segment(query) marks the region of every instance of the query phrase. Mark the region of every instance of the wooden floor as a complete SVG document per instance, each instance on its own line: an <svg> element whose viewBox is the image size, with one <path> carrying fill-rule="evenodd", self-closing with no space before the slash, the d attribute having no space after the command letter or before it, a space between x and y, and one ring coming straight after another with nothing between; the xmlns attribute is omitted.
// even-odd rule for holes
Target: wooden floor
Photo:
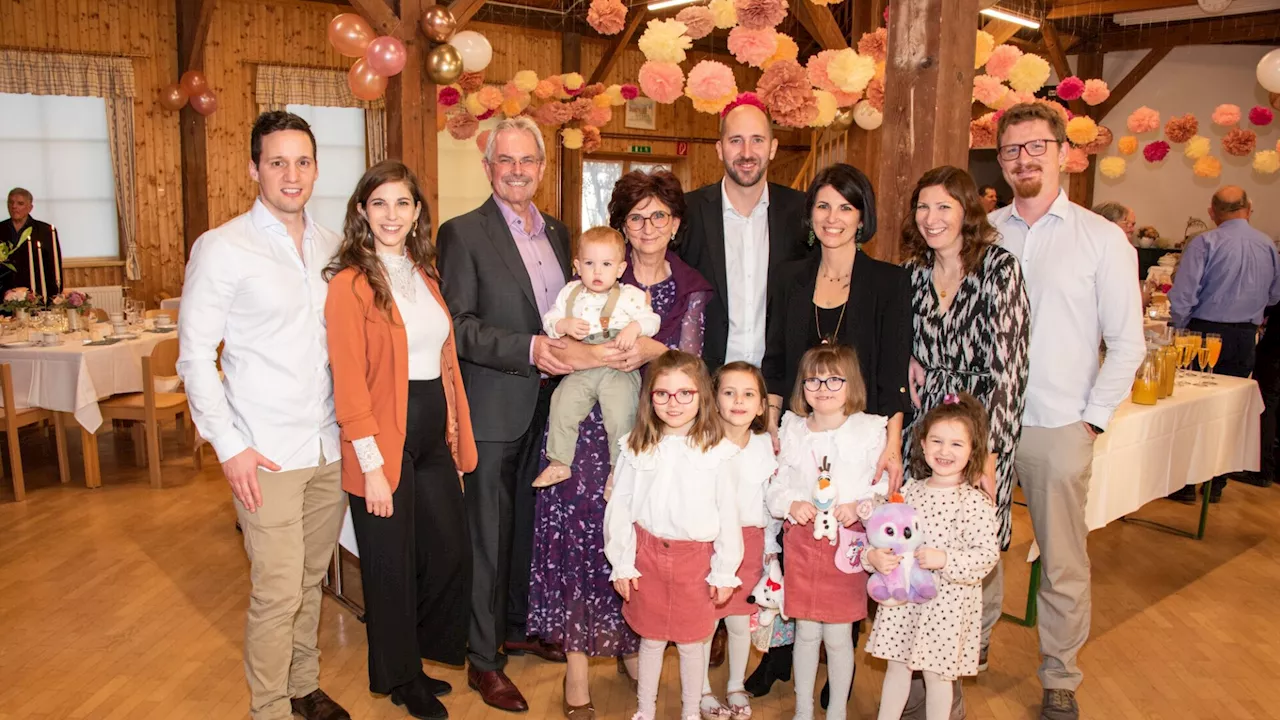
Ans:
<svg viewBox="0 0 1280 720"><path fill-rule="evenodd" d="M103 488L86 490L78 466L69 485L59 485L51 444L38 434L23 441L29 490L26 503L15 504L7 484L0 492L0 718L46 719L93 718L246 718L247 697L240 652L248 590L247 568L227 488L212 461L198 474L170 431L164 471L165 490L150 490L145 471L133 466L129 442L102 438ZM1086 718L1229 720L1280 718L1280 490L1231 485L1223 503L1212 508L1208 538L1203 543L1121 522L1090 535L1094 583L1092 636L1080 659L1087 678L1078 695ZM1035 677L1037 640L1034 630L1003 622L996 630L989 672L965 684L970 718L1033 720L1042 693ZM364 627L350 612L326 597L321 629L322 686L360 720L407 717L388 701L367 693ZM531 719L560 718L560 667L527 657L513 659L507 670L531 703ZM611 660L593 663L593 695L601 718L629 719L635 701ZM445 699L454 720L509 717L480 703L458 668L430 667L429 672L453 683L456 691ZM1019 612L1027 584L1028 521L1018 509L1016 545L1008 555L1006 609ZM850 718L875 718L883 665L860 653ZM793 703L788 687L777 685L772 695L755 701L756 718L789 720ZM659 717L678 718L678 677L674 653L667 655ZM1142 516L1193 528L1196 509L1162 501L1144 508ZM713 673L713 682L722 687L725 669Z"/></svg>

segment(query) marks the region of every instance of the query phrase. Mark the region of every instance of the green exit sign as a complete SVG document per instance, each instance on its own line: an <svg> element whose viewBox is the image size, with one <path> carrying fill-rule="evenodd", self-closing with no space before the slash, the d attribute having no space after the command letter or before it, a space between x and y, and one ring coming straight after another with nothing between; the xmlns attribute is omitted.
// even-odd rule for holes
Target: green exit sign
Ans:
<svg viewBox="0 0 1280 720"><path fill-rule="evenodd" d="M652 152L651 146L645 145L633 145L629 147L631 153L644 154L651 154Z"/></svg>

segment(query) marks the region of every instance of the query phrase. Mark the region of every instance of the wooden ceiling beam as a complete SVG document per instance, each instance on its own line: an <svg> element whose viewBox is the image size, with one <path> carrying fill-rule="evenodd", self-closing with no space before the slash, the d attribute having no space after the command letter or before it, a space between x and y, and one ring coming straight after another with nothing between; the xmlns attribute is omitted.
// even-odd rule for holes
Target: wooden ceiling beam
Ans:
<svg viewBox="0 0 1280 720"><path fill-rule="evenodd" d="M457 29L462 29L475 15L484 4L486 0L453 0L449 3L448 7L455 17Z"/></svg>
<svg viewBox="0 0 1280 720"><path fill-rule="evenodd" d="M196 26L192 29L187 53L184 59L183 69L187 70L202 69L204 47L213 15L216 0L201 0L199 7Z"/></svg>
<svg viewBox="0 0 1280 720"><path fill-rule="evenodd" d="M1040 28L1047 52L1048 58L1058 77L1059 81L1075 74L1071 68L1060 38L1052 22L1045 21ZM1068 102L1071 111L1077 115L1088 115L1090 110L1080 98Z"/></svg>
<svg viewBox="0 0 1280 720"><path fill-rule="evenodd" d="M398 37L403 40L412 36L416 22L409 26L407 36L401 36L402 24L400 19L385 0L350 0L353 6L365 20L369 22L374 31L379 35L390 35Z"/></svg>
<svg viewBox="0 0 1280 720"><path fill-rule="evenodd" d="M649 15L648 11L643 5L634 10L632 15L623 31L612 40L587 82L588 85L603 81L621 57L628 44L640 26L644 24Z"/></svg>
<svg viewBox="0 0 1280 720"><path fill-rule="evenodd" d="M1048 12L1046 19L1051 20L1066 19L1087 16L1111 15L1115 13L1166 9L1198 4L1193 0L1059 0Z"/></svg>
<svg viewBox="0 0 1280 720"><path fill-rule="evenodd" d="M992 19L983 25L982 30L993 36L996 46L1007 42L1023 28L1015 23L1004 20L996 19Z"/></svg>
<svg viewBox="0 0 1280 720"><path fill-rule="evenodd" d="M1107 116L1148 73L1170 52L1172 48L1164 47L1150 50L1143 58L1112 90L1107 100L1095 107L1094 117L1096 121L1102 122Z"/></svg>
<svg viewBox="0 0 1280 720"><path fill-rule="evenodd" d="M1216 18L1165 25L1134 27L1118 31L1103 33L1091 47L1105 52L1198 45L1221 44L1239 42L1265 42L1280 39L1280 11L1225 18Z"/></svg>
<svg viewBox="0 0 1280 720"><path fill-rule="evenodd" d="M816 5L808 0L800 0L794 6L798 20L810 35L821 45L824 50L833 49L838 50L850 47L848 40L835 19L829 7L824 5Z"/></svg>

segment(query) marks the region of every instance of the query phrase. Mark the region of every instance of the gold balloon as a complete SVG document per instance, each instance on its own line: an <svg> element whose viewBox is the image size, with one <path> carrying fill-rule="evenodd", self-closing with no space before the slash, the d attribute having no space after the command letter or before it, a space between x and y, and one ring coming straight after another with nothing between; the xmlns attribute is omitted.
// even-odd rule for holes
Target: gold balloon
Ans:
<svg viewBox="0 0 1280 720"><path fill-rule="evenodd" d="M853 125L854 119L853 108L842 108L837 111L834 119L828 127L829 130L837 133L846 131Z"/></svg>
<svg viewBox="0 0 1280 720"><path fill-rule="evenodd" d="M442 5L433 5L426 8L421 19L421 26L425 34L431 41L440 43L447 42L456 29L456 19L450 10Z"/></svg>
<svg viewBox="0 0 1280 720"><path fill-rule="evenodd" d="M447 85L453 83L462 75L463 69L462 58L457 49L450 45L446 44L432 48L427 57L427 75L431 82L437 85Z"/></svg>

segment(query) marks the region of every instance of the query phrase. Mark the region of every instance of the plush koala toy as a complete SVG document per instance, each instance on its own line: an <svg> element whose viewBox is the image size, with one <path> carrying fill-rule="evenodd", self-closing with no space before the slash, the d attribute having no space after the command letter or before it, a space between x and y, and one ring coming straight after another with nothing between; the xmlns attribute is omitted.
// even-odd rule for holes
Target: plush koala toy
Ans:
<svg viewBox="0 0 1280 720"><path fill-rule="evenodd" d="M914 556L915 551L923 545L925 538L920 526L919 516L913 507L903 502L889 502L876 508L865 522L868 544L874 548L886 548L901 557L899 565L889 574L872 573L867 584L867 595L883 606L895 606L909 603L923 603L937 596L937 590L932 573L919 567Z"/></svg>

